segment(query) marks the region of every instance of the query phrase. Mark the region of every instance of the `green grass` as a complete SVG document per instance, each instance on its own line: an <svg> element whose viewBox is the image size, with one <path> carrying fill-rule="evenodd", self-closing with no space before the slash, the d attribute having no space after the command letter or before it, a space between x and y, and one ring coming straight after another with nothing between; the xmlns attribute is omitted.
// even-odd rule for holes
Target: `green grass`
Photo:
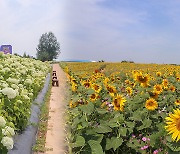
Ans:
<svg viewBox="0 0 180 154"><path fill-rule="evenodd" d="M37 152L41 152L45 153L43 152L48 151L50 150L45 148L46 136L48 123L49 111L49 107L50 97L52 85L52 81L50 80L48 91L45 96L44 102L41 108L40 121L39 119L38 129L36 141L36 143L32 148L35 154Z"/></svg>

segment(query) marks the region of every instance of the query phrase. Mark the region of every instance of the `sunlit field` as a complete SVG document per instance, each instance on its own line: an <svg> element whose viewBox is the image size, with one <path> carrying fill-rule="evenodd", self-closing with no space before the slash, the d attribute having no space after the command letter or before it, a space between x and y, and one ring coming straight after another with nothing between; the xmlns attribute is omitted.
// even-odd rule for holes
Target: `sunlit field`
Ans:
<svg viewBox="0 0 180 154"><path fill-rule="evenodd" d="M174 65L141 64L127 63L63 63L61 65L67 74L70 84L72 97L71 95L68 112L69 116L69 136L70 148L72 153L82 153L86 154L91 153L114 153L118 154L133 153L163 154L169 152L176 153L180 153L180 80L180 66Z"/></svg>

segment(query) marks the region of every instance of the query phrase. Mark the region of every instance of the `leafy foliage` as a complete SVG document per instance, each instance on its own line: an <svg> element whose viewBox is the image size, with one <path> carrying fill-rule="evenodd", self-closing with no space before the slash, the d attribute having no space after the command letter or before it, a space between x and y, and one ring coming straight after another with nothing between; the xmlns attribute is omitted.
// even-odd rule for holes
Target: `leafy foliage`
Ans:
<svg viewBox="0 0 180 154"><path fill-rule="evenodd" d="M52 32L47 32L49 33L42 34L41 39L40 37L39 43L37 49L37 59L41 60L42 61L53 61L51 60L56 59L60 52L60 45L55 36Z"/></svg>
<svg viewBox="0 0 180 154"><path fill-rule="evenodd" d="M0 116L4 117L7 122L7 126L12 127L16 132L20 132L24 130L24 128L28 125L28 121L31 113L31 107L32 101L37 97L38 93L42 88L44 84L45 78L50 69L50 67L49 63L43 63L43 62L32 59L26 58L22 58L18 56L9 55L5 55L1 53L0 54ZM0 133L3 129L0 125ZM3 147L0 143L0 149ZM0 134L0 141L2 136Z"/></svg>
<svg viewBox="0 0 180 154"><path fill-rule="evenodd" d="M86 142L80 147L72 148L72 153L92 153L95 151L99 153L108 153L106 154L115 153L121 154L128 153L155 153L180 152L179 146L179 141L176 143L171 140L171 136L168 135L165 129L165 119L170 112L179 107L178 104L180 90L179 66L163 65L147 65L124 63L118 64L106 63L106 68L105 72L97 72L95 68L102 66L97 63L70 63L62 65L70 81L72 97L68 108L69 119L68 123L71 134L68 142L73 143L78 135L82 136ZM150 108L155 102L157 102L157 106ZM147 100L151 100L149 104L147 106ZM158 94L154 95L156 91ZM154 89L159 86L160 88ZM166 81L168 81L166 86Z"/></svg>

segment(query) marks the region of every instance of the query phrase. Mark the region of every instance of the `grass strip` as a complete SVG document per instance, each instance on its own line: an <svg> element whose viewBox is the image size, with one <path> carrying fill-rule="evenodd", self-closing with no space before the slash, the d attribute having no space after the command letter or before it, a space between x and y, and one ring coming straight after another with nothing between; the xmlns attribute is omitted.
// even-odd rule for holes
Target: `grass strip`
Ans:
<svg viewBox="0 0 180 154"><path fill-rule="evenodd" d="M41 112L39 120L37 136L36 140L36 144L32 147L32 149L34 152L34 154L38 153L39 152L43 153L47 151L49 149L45 148L46 138L47 129L48 125L49 111L49 107L50 99L52 84L52 80L50 80L49 87L47 92L45 96L43 105L41 107ZM52 69L51 71L51 79L52 77Z"/></svg>

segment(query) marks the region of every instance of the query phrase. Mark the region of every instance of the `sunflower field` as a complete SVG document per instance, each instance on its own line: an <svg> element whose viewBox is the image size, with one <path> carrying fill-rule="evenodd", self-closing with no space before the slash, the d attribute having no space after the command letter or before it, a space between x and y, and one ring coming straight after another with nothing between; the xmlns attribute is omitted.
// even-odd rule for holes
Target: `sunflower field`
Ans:
<svg viewBox="0 0 180 154"><path fill-rule="evenodd" d="M17 56L11 55L6 55L0 51L0 153L7 153L8 150L13 148L13 137L15 134L15 132L20 132L28 125L28 121L31 113L31 106L32 102L36 97L44 85L45 78L50 69L50 65L48 63L44 63L39 61L27 58L22 58Z"/></svg>
<svg viewBox="0 0 180 154"><path fill-rule="evenodd" d="M93 153L94 154L135 154L139 153L146 154L169 154L167 153L180 154L180 66L174 65L143 64L123 63L62 63L61 66L67 74L70 85L71 98L67 112L68 112L68 118L69 132L68 137L70 153L83 154Z"/></svg>

